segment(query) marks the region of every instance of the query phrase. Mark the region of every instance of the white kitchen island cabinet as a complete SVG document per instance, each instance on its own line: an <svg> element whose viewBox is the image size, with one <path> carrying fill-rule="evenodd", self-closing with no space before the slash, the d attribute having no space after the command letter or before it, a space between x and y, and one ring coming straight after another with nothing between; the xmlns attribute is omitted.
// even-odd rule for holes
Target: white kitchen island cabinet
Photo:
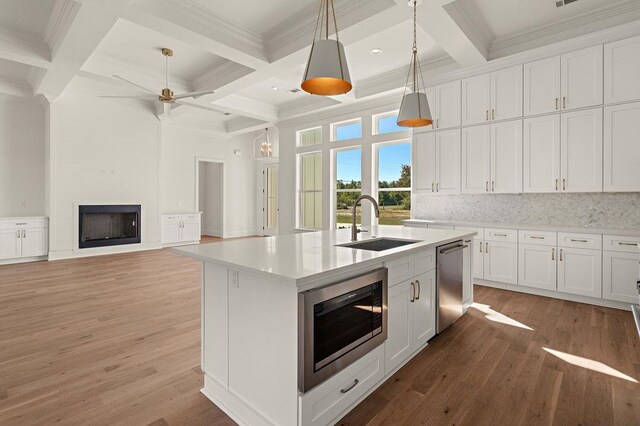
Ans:
<svg viewBox="0 0 640 426"><path fill-rule="evenodd" d="M470 240L475 233L466 231L418 229L380 226L371 228L363 240L373 240L385 237L412 240L411 244L378 252L339 246L349 242L350 230L339 230L220 242L172 249L176 253L203 261L202 312L202 369L205 374L202 393L240 425L323 425L334 424L387 379L395 371L426 346L436 329L436 274L435 247L453 242ZM308 294L324 291L337 283L351 282L383 267L387 268L388 290L386 309L388 313L387 339L304 392L299 384L299 360L299 349L305 340L304 328L306 316L299 311L299 303Z"/></svg>

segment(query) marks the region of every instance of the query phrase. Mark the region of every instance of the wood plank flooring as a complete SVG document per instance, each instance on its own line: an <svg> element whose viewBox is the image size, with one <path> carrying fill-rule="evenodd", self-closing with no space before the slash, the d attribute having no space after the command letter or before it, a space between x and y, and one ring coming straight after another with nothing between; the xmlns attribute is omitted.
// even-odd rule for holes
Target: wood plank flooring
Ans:
<svg viewBox="0 0 640 426"><path fill-rule="evenodd" d="M167 250L152 251L60 261L0 266L0 425L149 425L230 425L234 422L198 392L202 385L200 366L200 263L175 255ZM640 377L640 344L629 312L621 311L476 286L476 300L489 307L478 306L430 343L428 347L339 422L346 425L409 424L555 424L640 425L640 384L568 363L557 356L572 355L604 365L591 363L589 367L602 370L607 366L637 381ZM516 327L517 321L533 330Z"/></svg>

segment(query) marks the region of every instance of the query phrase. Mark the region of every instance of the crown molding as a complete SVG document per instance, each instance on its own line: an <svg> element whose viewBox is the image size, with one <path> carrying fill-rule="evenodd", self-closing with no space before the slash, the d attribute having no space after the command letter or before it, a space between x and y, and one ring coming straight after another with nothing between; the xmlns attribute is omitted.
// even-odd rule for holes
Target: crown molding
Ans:
<svg viewBox="0 0 640 426"><path fill-rule="evenodd" d="M235 22L221 16L217 14L210 9L200 4L193 0L167 0L173 5L181 9L188 17L205 25L214 27L217 30L258 50L264 50L264 44L261 36L249 29Z"/></svg>
<svg viewBox="0 0 640 426"><path fill-rule="evenodd" d="M164 128L168 128L197 134L203 136L211 137L212 136L227 138L233 137L227 131L227 123L223 121L218 122L214 122L210 120L202 120L189 117L181 116L179 120L167 120L161 121L161 126Z"/></svg>
<svg viewBox="0 0 640 426"><path fill-rule="evenodd" d="M215 89L225 85L245 76L253 71L253 70L240 64L230 61L226 61L226 62L210 70L193 80L193 86L196 90Z"/></svg>
<svg viewBox="0 0 640 426"><path fill-rule="evenodd" d="M47 45L51 53L51 57L54 57L76 16L82 5L72 0L56 0L50 17L44 31L44 41Z"/></svg>
<svg viewBox="0 0 640 426"><path fill-rule="evenodd" d="M593 27L598 30L626 23L640 18L640 2L636 0L627 0L603 6L577 15L572 17L546 24L532 30L523 31L507 37L499 37L494 40L489 50L491 60L537 47L565 40L569 34L574 37L593 31ZM575 33L581 29L583 33Z"/></svg>
<svg viewBox="0 0 640 426"><path fill-rule="evenodd" d="M27 75L27 80L31 87L38 87L46 74L47 70L37 67L31 67Z"/></svg>
<svg viewBox="0 0 640 426"><path fill-rule="evenodd" d="M23 80L5 77L0 76L0 93L11 96L27 99L33 99L33 88L27 83Z"/></svg>
<svg viewBox="0 0 640 426"><path fill-rule="evenodd" d="M48 47L43 40L33 35L0 27L0 58L1 58L28 65L44 68L49 68L52 66L51 61L51 53Z"/></svg>
<svg viewBox="0 0 640 426"><path fill-rule="evenodd" d="M489 52L491 46L495 38L495 36L485 22L474 1L470 0L459 0L446 4L444 8L461 30L468 35L470 40L478 40L485 55Z"/></svg>

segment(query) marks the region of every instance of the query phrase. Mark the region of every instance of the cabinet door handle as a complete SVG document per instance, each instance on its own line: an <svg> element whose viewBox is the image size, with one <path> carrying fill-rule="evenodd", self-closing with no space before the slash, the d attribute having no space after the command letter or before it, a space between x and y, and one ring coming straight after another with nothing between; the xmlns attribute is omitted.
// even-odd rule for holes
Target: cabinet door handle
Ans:
<svg viewBox="0 0 640 426"><path fill-rule="evenodd" d="M492 120L495 120L495 109L492 109Z"/></svg>
<svg viewBox="0 0 640 426"><path fill-rule="evenodd" d="M486 121L489 121L489 110L486 110Z"/></svg>
<svg viewBox="0 0 640 426"><path fill-rule="evenodd" d="M411 297L410 301L412 304L415 300L415 283L413 282L410 283L411 287Z"/></svg>
<svg viewBox="0 0 640 426"><path fill-rule="evenodd" d="M557 98L555 98L555 109L558 110L559 106L559 99Z"/></svg>
<svg viewBox="0 0 640 426"><path fill-rule="evenodd" d="M437 118L437 122L436 120L437 126L435 127L439 128L439 118Z"/></svg>
<svg viewBox="0 0 640 426"><path fill-rule="evenodd" d="M489 253L489 246L487 241L485 244L485 253Z"/></svg>
<svg viewBox="0 0 640 426"><path fill-rule="evenodd" d="M555 248L552 248L552 260L555 260Z"/></svg>
<svg viewBox="0 0 640 426"><path fill-rule="evenodd" d="M434 191L434 187L435 183L433 182L432 181L431 190L433 193Z"/></svg>
<svg viewBox="0 0 640 426"><path fill-rule="evenodd" d="M349 387L341 389L340 391L343 395L344 394L348 392L356 386L359 382L358 378L357 380L356 378L353 383Z"/></svg>
<svg viewBox="0 0 640 426"><path fill-rule="evenodd" d="M417 290L417 297L416 295L415 300L419 300L421 291L421 287L420 282L419 280L416 280Z"/></svg>
<svg viewBox="0 0 640 426"><path fill-rule="evenodd" d="M555 190L558 191L559 189L559 180L557 177L555 180Z"/></svg>
<svg viewBox="0 0 640 426"><path fill-rule="evenodd" d="M563 178L562 183L562 189L565 190L566 190L566 178Z"/></svg>
<svg viewBox="0 0 640 426"><path fill-rule="evenodd" d="M486 181L485 186L486 192L490 191L489 190L489 183L490 182Z"/></svg>
<svg viewBox="0 0 640 426"><path fill-rule="evenodd" d="M589 240L581 239L571 239L572 242L576 242L587 243L588 241Z"/></svg>
<svg viewBox="0 0 640 426"><path fill-rule="evenodd" d="M542 240L546 237L540 236L532 236L529 238L534 239L538 239Z"/></svg>
<svg viewBox="0 0 640 426"><path fill-rule="evenodd" d="M638 243L619 242L618 243L619 245L628 246L638 246Z"/></svg>
<svg viewBox="0 0 640 426"><path fill-rule="evenodd" d="M480 246L480 253L483 253L483 244L481 241Z"/></svg>
<svg viewBox="0 0 640 426"><path fill-rule="evenodd" d="M492 192L495 192L495 181L492 181Z"/></svg>
<svg viewBox="0 0 640 426"><path fill-rule="evenodd" d="M439 182L436 182L436 192L439 192Z"/></svg>
<svg viewBox="0 0 640 426"><path fill-rule="evenodd" d="M563 109L566 109L566 97L563 97Z"/></svg>
<svg viewBox="0 0 640 426"><path fill-rule="evenodd" d="M507 237L507 234L504 234L494 233L495 236L506 237Z"/></svg>
<svg viewBox="0 0 640 426"><path fill-rule="evenodd" d="M560 253L559 258L560 261L563 261L563 249L560 249Z"/></svg>
<svg viewBox="0 0 640 426"><path fill-rule="evenodd" d="M26 230L22 230L22 238L26 238Z"/></svg>
<svg viewBox="0 0 640 426"><path fill-rule="evenodd" d="M17 231L16 239L17 237L18 239L21 238L21 232L22 231L18 230Z"/></svg>

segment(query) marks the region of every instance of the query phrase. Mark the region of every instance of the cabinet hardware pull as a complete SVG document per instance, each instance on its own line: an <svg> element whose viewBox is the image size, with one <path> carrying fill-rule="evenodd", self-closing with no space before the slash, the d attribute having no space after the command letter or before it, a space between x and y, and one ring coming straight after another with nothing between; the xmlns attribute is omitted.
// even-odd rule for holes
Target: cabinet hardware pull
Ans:
<svg viewBox="0 0 640 426"><path fill-rule="evenodd" d="M486 188L486 192L490 191L489 190L489 183L490 182L486 181L485 188Z"/></svg>
<svg viewBox="0 0 640 426"><path fill-rule="evenodd" d="M439 118L437 118L436 123L436 127L439 128Z"/></svg>
<svg viewBox="0 0 640 426"><path fill-rule="evenodd" d="M507 234L504 234L494 233L495 236L507 237Z"/></svg>
<svg viewBox="0 0 640 426"><path fill-rule="evenodd" d="M566 97L563 97L563 109L566 109Z"/></svg>
<svg viewBox="0 0 640 426"><path fill-rule="evenodd" d="M436 182L436 192L439 192L439 182Z"/></svg>
<svg viewBox="0 0 640 426"><path fill-rule="evenodd" d="M560 253L559 260L562 261L563 261L563 249L560 249Z"/></svg>
<svg viewBox="0 0 640 426"><path fill-rule="evenodd" d="M21 226L22 225L23 226L28 224L26 223L16 223L17 226Z"/></svg>
<svg viewBox="0 0 640 426"><path fill-rule="evenodd" d="M571 239L572 242L578 242L587 243L588 241L589 240L581 239Z"/></svg>
<svg viewBox="0 0 640 426"><path fill-rule="evenodd" d="M534 239L538 239L542 240L546 238L542 236L532 236L529 238Z"/></svg>
<svg viewBox="0 0 640 426"><path fill-rule="evenodd" d="M555 248L552 248L552 260L555 260Z"/></svg>
<svg viewBox="0 0 640 426"><path fill-rule="evenodd" d="M563 178L562 189L565 190L566 190L566 178Z"/></svg>
<svg viewBox="0 0 640 426"><path fill-rule="evenodd" d="M621 242L617 243L620 245L629 246L638 246L638 244L636 243Z"/></svg>
<svg viewBox="0 0 640 426"><path fill-rule="evenodd" d="M415 299L415 284L413 281L410 283L411 287L411 297L410 302L413 303L414 303Z"/></svg>
<svg viewBox="0 0 640 426"><path fill-rule="evenodd" d="M21 238L21 231L19 230L17 230L17 238Z"/></svg>
<svg viewBox="0 0 640 426"><path fill-rule="evenodd" d="M22 238L26 238L26 230L22 230Z"/></svg>
<svg viewBox="0 0 640 426"><path fill-rule="evenodd" d="M434 184L436 183L432 182L431 189L432 192L434 192Z"/></svg>
<svg viewBox="0 0 640 426"><path fill-rule="evenodd" d="M420 298L421 288L420 281L418 280L416 280L417 287L418 291L417 292L417 297L416 295L415 300L419 300Z"/></svg>
<svg viewBox="0 0 640 426"><path fill-rule="evenodd" d="M492 181L492 192L495 192L495 181Z"/></svg>
<svg viewBox="0 0 640 426"><path fill-rule="evenodd" d="M492 120L495 120L495 109L492 109Z"/></svg>
<svg viewBox="0 0 640 426"><path fill-rule="evenodd" d="M483 253L483 245L481 241L480 246L480 253Z"/></svg>
<svg viewBox="0 0 640 426"><path fill-rule="evenodd" d="M489 253L489 246L487 241L485 244L485 253Z"/></svg>
<svg viewBox="0 0 640 426"><path fill-rule="evenodd" d="M559 99L557 98L555 98L555 109L558 110L559 104Z"/></svg>
<svg viewBox="0 0 640 426"><path fill-rule="evenodd" d="M489 110L486 110L486 121L490 120L489 119Z"/></svg>
<svg viewBox="0 0 640 426"><path fill-rule="evenodd" d="M556 178L555 181L555 189L556 191L559 190L559 179Z"/></svg>
<svg viewBox="0 0 640 426"><path fill-rule="evenodd" d="M340 392L344 394L348 392L356 386L359 382L358 378L357 380L356 378L353 383L353 384L346 388L340 390Z"/></svg>

